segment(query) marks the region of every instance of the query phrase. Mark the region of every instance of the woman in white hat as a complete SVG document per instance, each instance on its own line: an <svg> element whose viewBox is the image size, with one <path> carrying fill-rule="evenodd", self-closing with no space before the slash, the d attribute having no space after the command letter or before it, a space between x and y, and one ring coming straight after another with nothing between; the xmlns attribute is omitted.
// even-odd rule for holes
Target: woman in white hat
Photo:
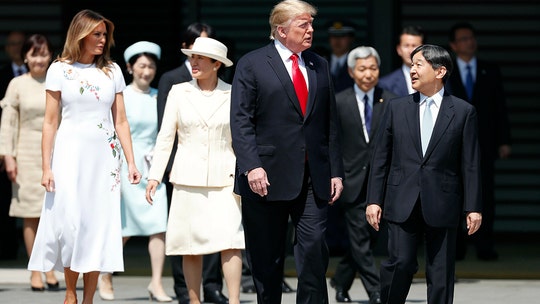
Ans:
<svg viewBox="0 0 540 304"><path fill-rule="evenodd" d="M189 57L192 68L193 80L175 85L171 89L167 99L163 120L156 144L146 190L146 198L152 205L156 199L156 192L168 162L176 134L178 134L178 145L169 179L174 186L166 236L166 255L183 255L183 268L191 304L200 304L200 292L203 255L221 252L222 267L228 290L229 304L239 304L239 298L242 266L241 251L245 247L241 214L240 197L233 193L233 187L236 161L231 142L230 122L230 99L231 85L218 78L218 71L223 68L232 66L233 62L227 58L227 47L217 40L206 37L198 37L191 49L181 49Z"/></svg>
<svg viewBox="0 0 540 304"><path fill-rule="evenodd" d="M155 299L159 302L171 302L172 298L165 293L162 283L162 275L165 258L165 235L167 220L167 200L165 187L161 185L156 189L153 206L149 205L144 198L147 182L148 170L158 131L157 114L157 94L158 90L150 86L156 75L157 69L157 64L161 54L161 47L153 42L145 41L140 41L131 45L125 50L124 55L128 73L132 76L132 81L123 92L126 112L130 127L134 157L137 167L141 169L142 179L138 185L131 185L127 180L127 166L122 166L121 179L121 201L122 235L124 244L133 236L149 236L148 248L149 252L152 272L152 277L147 289L151 299ZM105 300L114 300L112 285L112 274L108 273L102 275L99 286L99 296Z"/></svg>

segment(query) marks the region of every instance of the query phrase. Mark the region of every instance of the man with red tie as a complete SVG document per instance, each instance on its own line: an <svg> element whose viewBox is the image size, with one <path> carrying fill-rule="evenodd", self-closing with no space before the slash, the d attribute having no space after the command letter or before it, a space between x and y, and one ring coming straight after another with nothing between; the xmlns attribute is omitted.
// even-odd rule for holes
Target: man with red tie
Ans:
<svg viewBox="0 0 540 304"><path fill-rule="evenodd" d="M334 90L326 59L308 50L313 42L313 17L317 10L305 1L285 0L276 5L270 14L271 35L272 43L244 55L238 62L232 86L231 107L231 126L233 145L237 159L235 192L242 196L242 207L247 257L252 273L259 303L280 303L288 221L290 216L295 232L294 254L298 276L297 303L329 303L325 276L329 259L325 236L328 205L334 203L339 197L343 188L341 179L343 172Z"/></svg>

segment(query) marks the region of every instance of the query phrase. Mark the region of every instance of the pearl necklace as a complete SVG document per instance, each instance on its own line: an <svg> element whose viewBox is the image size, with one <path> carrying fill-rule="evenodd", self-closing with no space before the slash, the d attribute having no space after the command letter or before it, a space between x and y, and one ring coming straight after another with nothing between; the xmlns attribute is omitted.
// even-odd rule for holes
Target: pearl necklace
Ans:
<svg viewBox="0 0 540 304"><path fill-rule="evenodd" d="M208 97L212 96L214 94L215 90L215 89L211 91L209 91L201 90L199 87L199 90L203 96Z"/></svg>

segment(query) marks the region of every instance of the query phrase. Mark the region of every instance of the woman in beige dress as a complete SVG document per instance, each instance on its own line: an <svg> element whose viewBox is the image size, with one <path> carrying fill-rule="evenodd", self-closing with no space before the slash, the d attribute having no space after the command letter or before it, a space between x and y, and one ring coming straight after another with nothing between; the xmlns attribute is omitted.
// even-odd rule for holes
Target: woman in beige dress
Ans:
<svg viewBox="0 0 540 304"><path fill-rule="evenodd" d="M245 248L241 212L240 198L233 191L235 167L235 156L231 145L230 118L230 98L231 86L218 78L218 71L233 64L227 57L227 47L215 39L199 36L191 49L181 49L189 57L192 68L193 80L175 85L171 88L166 103L163 120L154 151L153 161L148 177L149 181L146 190L147 200L152 204L154 194L166 168L176 134L178 134L178 145L169 179L174 187L166 234L166 255L183 255L183 268L191 304L199 304L203 255L220 252L224 277L227 285L230 304L239 304L240 285L242 268L241 249Z"/></svg>
<svg viewBox="0 0 540 304"><path fill-rule="evenodd" d="M38 34L34 34L27 39L23 45L21 53L29 72L12 79L0 104L3 109L0 130L0 154L4 159L8 176L12 183L12 197L9 214L13 217L23 218L23 236L27 254L31 254L41 213L45 190L41 185L41 134L45 108L45 76L52 58L52 46L45 36ZM31 289L36 292L45 290L41 272L31 271ZM46 275L46 282L49 290L59 291L59 284L53 271L48 271Z"/></svg>

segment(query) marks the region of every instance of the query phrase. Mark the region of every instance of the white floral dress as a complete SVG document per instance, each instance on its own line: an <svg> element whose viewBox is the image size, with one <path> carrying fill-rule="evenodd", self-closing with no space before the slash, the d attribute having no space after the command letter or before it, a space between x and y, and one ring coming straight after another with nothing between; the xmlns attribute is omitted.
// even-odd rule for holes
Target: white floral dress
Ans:
<svg viewBox="0 0 540 304"><path fill-rule="evenodd" d="M111 68L112 72L107 75L93 65L85 65L78 63L55 62L49 68L46 80L46 90L61 91L62 120L56 135L52 160L52 169L55 181L55 191L46 193L37 234L30 260L28 270L47 271L54 269L62 272L64 267L70 267L73 271L85 273L92 271L110 272L123 271L123 260L120 211L120 182L121 148L112 122L111 107L116 93L123 91L126 85L121 70L116 63Z"/></svg>

